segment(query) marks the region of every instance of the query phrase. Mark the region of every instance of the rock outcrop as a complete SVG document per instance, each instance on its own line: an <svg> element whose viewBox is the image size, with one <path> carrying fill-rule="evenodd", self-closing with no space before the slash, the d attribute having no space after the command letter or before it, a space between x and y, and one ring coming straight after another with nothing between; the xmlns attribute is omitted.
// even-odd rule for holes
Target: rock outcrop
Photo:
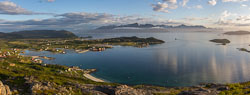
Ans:
<svg viewBox="0 0 250 95"><path fill-rule="evenodd" d="M5 85L0 81L0 95L11 95L11 92L9 86Z"/></svg>
<svg viewBox="0 0 250 95"><path fill-rule="evenodd" d="M152 95L142 90L138 90L133 88L126 85L120 85L122 86L118 86L115 90L115 95Z"/></svg>

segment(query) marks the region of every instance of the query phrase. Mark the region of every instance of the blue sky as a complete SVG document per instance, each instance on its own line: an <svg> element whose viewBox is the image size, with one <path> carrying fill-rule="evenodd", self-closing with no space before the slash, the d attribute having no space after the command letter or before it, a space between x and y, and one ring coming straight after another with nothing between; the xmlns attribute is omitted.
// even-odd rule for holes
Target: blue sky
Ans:
<svg viewBox="0 0 250 95"><path fill-rule="evenodd" d="M249 27L250 23L250 1L246 0L0 0L0 30L5 31L13 31L13 27L16 27L17 30L32 29L38 29L42 27L46 29L69 29L81 30L90 29L94 26L98 27L99 26L111 24L125 24L138 22L139 23L165 24L170 25L186 24L193 25L203 25L209 27L216 28L220 28L244 30L250 29Z"/></svg>

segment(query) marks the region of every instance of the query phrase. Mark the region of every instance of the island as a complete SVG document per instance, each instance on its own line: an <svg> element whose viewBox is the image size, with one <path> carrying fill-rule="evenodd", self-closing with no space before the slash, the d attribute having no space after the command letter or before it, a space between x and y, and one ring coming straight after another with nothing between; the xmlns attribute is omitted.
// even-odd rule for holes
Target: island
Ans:
<svg viewBox="0 0 250 95"><path fill-rule="evenodd" d="M249 35L250 33L249 31L232 31L228 32L224 33L224 34L229 35Z"/></svg>
<svg viewBox="0 0 250 95"><path fill-rule="evenodd" d="M250 53L250 50L249 50L245 48L236 48L240 51L242 51Z"/></svg>
<svg viewBox="0 0 250 95"><path fill-rule="evenodd" d="M225 45L230 43L231 42L227 39L212 39L214 40L210 40L210 42L218 43L222 45Z"/></svg>
<svg viewBox="0 0 250 95"><path fill-rule="evenodd" d="M21 55L26 49L33 50L54 52L57 53L63 53L65 49L84 50L88 50L93 51L98 50L103 50L103 48L112 48L112 45L120 45L129 46L142 47L150 45L160 44L164 43L164 41L151 37L147 38L131 37L124 37L104 39L88 40L84 39L74 36L74 34L66 32L58 32L60 36L45 34L47 35L35 35L31 33L29 39L27 35L23 36L17 32L18 33L3 33L3 35L10 35L0 39L0 95L68 95L199 95L216 94L227 95L232 93L239 94L248 94L250 90L250 82L227 84L222 84L208 83L190 87L166 87L143 85L130 85L115 83L111 83L94 77L90 75L97 70L95 69L80 69L79 67L73 66L69 67L60 65L50 64L43 63L40 58L54 59L49 57L41 56L29 56ZM42 33L44 31L40 31L38 34ZM13 37L18 37L14 39Z"/></svg>

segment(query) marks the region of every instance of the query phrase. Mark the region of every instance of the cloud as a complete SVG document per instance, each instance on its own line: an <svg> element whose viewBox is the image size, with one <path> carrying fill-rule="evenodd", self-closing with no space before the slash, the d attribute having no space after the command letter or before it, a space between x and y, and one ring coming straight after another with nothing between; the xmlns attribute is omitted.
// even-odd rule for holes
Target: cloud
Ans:
<svg viewBox="0 0 250 95"><path fill-rule="evenodd" d="M172 20L161 19L160 17L156 19L154 18L149 18L137 16L121 16L103 13L95 13L77 12L73 12L71 13L67 13L56 15L54 17L47 19L35 19L20 21L11 21L1 20L0 18L0 31L15 31L20 30L39 29L56 29L79 30L83 30L99 26L114 24L129 24L138 22L139 23L143 23L162 24L181 24L178 22L176 22Z"/></svg>
<svg viewBox="0 0 250 95"><path fill-rule="evenodd" d="M238 21L250 21L250 15L246 16L240 16L235 19Z"/></svg>
<svg viewBox="0 0 250 95"><path fill-rule="evenodd" d="M77 12L75 13L68 13L57 15L56 14L55 18L45 19L35 19L24 21L9 22L8 24L12 24L27 25L55 25L64 26L80 24L87 23L94 23L96 22L101 23L110 22L106 20L110 20L113 16L113 15L101 13L89 13L81 12Z"/></svg>
<svg viewBox="0 0 250 95"><path fill-rule="evenodd" d="M55 2L57 0L39 0L40 3L45 2Z"/></svg>
<svg viewBox="0 0 250 95"><path fill-rule="evenodd" d="M181 6L186 6L186 4L190 1L188 0L183 0L181 4L183 5Z"/></svg>
<svg viewBox="0 0 250 95"><path fill-rule="evenodd" d="M159 2L157 4L153 4L152 6L154 11L161 12L169 13L168 12L170 11L167 10L169 7L167 3L163 3Z"/></svg>
<svg viewBox="0 0 250 95"><path fill-rule="evenodd" d="M57 15L55 17L47 19L35 19L20 21L0 21L0 30L3 31L16 31L21 30L46 29L61 29L72 30L79 29L90 28L93 26L100 25L104 25L110 23L114 23L112 22L116 20L115 19L114 15L102 13L90 13L80 12L76 12L74 13L68 13ZM16 28L13 28L14 27Z"/></svg>
<svg viewBox="0 0 250 95"><path fill-rule="evenodd" d="M220 25L225 27L227 26L240 28L241 27L249 27L250 25L250 15L241 15L233 13L231 13L226 10L227 11L222 12L221 16L217 22L214 24Z"/></svg>
<svg viewBox="0 0 250 95"><path fill-rule="evenodd" d="M216 24L221 25L231 25L232 21L233 23L232 19L229 19L228 21L227 17L231 16L232 13L231 13L226 10L222 12L220 17L218 21L217 23L216 21Z"/></svg>
<svg viewBox="0 0 250 95"><path fill-rule="evenodd" d="M223 2L243 2L248 1L250 0L220 0ZM208 4L214 6L216 5L218 0L212 0L208 1ZM248 5L243 4L240 6L245 7Z"/></svg>
<svg viewBox="0 0 250 95"><path fill-rule="evenodd" d="M229 23L233 23L232 22L231 18L230 20L227 20L227 18L233 15L233 14L229 12L226 10L222 12L220 17L218 21L218 22L215 23L222 25L229 25Z"/></svg>
<svg viewBox="0 0 250 95"><path fill-rule="evenodd" d="M187 17L182 19L185 19L183 20L190 21L212 21L212 19L207 17Z"/></svg>
<svg viewBox="0 0 250 95"><path fill-rule="evenodd" d="M232 13L231 13L226 10L223 12L222 11L221 18L222 19L226 18L232 15Z"/></svg>
<svg viewBox="0 0 250 95"><path fill-rule="evenodd" d="M47 0L47 2L54 2L56 0Z"/></svg>
<svg viewBox="0 0 250 95"><path fill-rule="evenodd" d="M21 7L18 5L10 1L1 1L0 4L0 14L11 15L55 15L52 13L41 13L30 11Z"/></svg>
<svg viewBox="0 0 250 95"><path fill-rule="evenodd" d="M202 5L196 5L195 8L200 9L204 8L203 7Z"/></svg>
<svg viewBox="0 0 250 95"><path fill-rule="evenodd" d="M8 1L4 1L0 2L0 14L3 14L16 15L20 14L25 15L29 15L34 13L32 12L27 10L19 6L12 2Z"/></svg>
<svg viewBox="0 0 250 95"><path fill-rule="evenodd" d="M177 2L177 0L163 0L163 2L168 2L174 4L178 3Z"/></svg>
<svg viewBox="0 0 250 95"><path fill-rule="evenodd" d="M249 0L222 0L222 2L242 2L247 1Z"/></svg>
<svg viewBox="0 0 250 95"><path fill-rule="evenodd" d="M174 9L178 8L178 5L176 5L177 1L177 0L162 0L162 2L157 2L157 4L152 4L153 11L160 12L169 13L168 9L169 10L170 9Z"/></svg>
<svg viewBox="0 0 250 95"><path fill-rule="evenodd" d="M241 4L242 7L247 7L249 5L244 4Z"/></svg>
<svg viewBox="0 0 250 95"><path fill-rule="evenodd" d="M217 22L214 24L220 25L225 27L228 26L240 28L244 26L249 27L250 25L250 20L244 21L237 21L234 19L227 19L229 20L225 20Z"/></svg>
<svg viewBox="0 0 250 95"><path fill-rule="evenodd" d="M218 3L217 2L216 0L211 0L207 2L209 3L207 4L214 6Z"/></svg>
<svg viewBox="0 0 250 95"><path fill-rule="evenodd" d="M186 18L182 18L181 21L184 22L188 22L190 26L191 25L203 25L209 27L213 26L211 27L213 27L214 24L216 20L215 20L211 17L184 17Z"/></svg>
<svg viewBox="0 0 250 95"><path fill-rule="evenodd" d="M248 1L250 0L220 0L223 2L243 2ZM208 1L208 4L214 6L217 4L217 0L212 0ZM242 4L244 8L245 6L246 8L245 4Z"/></svg>

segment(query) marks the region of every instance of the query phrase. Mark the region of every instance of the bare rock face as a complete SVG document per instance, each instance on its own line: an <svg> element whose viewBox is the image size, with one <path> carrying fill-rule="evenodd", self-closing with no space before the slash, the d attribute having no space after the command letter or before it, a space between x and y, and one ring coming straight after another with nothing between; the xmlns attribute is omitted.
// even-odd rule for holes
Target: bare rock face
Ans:
<svg viewBox="0 0 250 95"><path fill-rule="evenodd" d="M40 91L46 91L59 92L56 94L60 95L61 92L61 94L64 93L63 95L69 95L70 91L68 90L70 89L59 85L54 84L56 83L44 82L46 83L33 83L31 87L31 90L33 95L37 95L41 94Z"/></svg>
<svg viewBox="0 0 250 95"><path fill-rule="evenodd" d="M9 86L5 85L0 81L0 95L11 95L11 92Z"/></svg>
<svg viewBox="0 0 250 95"><path fill-rule="evenodd" d="M121 85L123 86L118 86L115 90L115 95L151 95L149 93L145 92L142 90L138 90L133 88L126 85Z"/></svg>

